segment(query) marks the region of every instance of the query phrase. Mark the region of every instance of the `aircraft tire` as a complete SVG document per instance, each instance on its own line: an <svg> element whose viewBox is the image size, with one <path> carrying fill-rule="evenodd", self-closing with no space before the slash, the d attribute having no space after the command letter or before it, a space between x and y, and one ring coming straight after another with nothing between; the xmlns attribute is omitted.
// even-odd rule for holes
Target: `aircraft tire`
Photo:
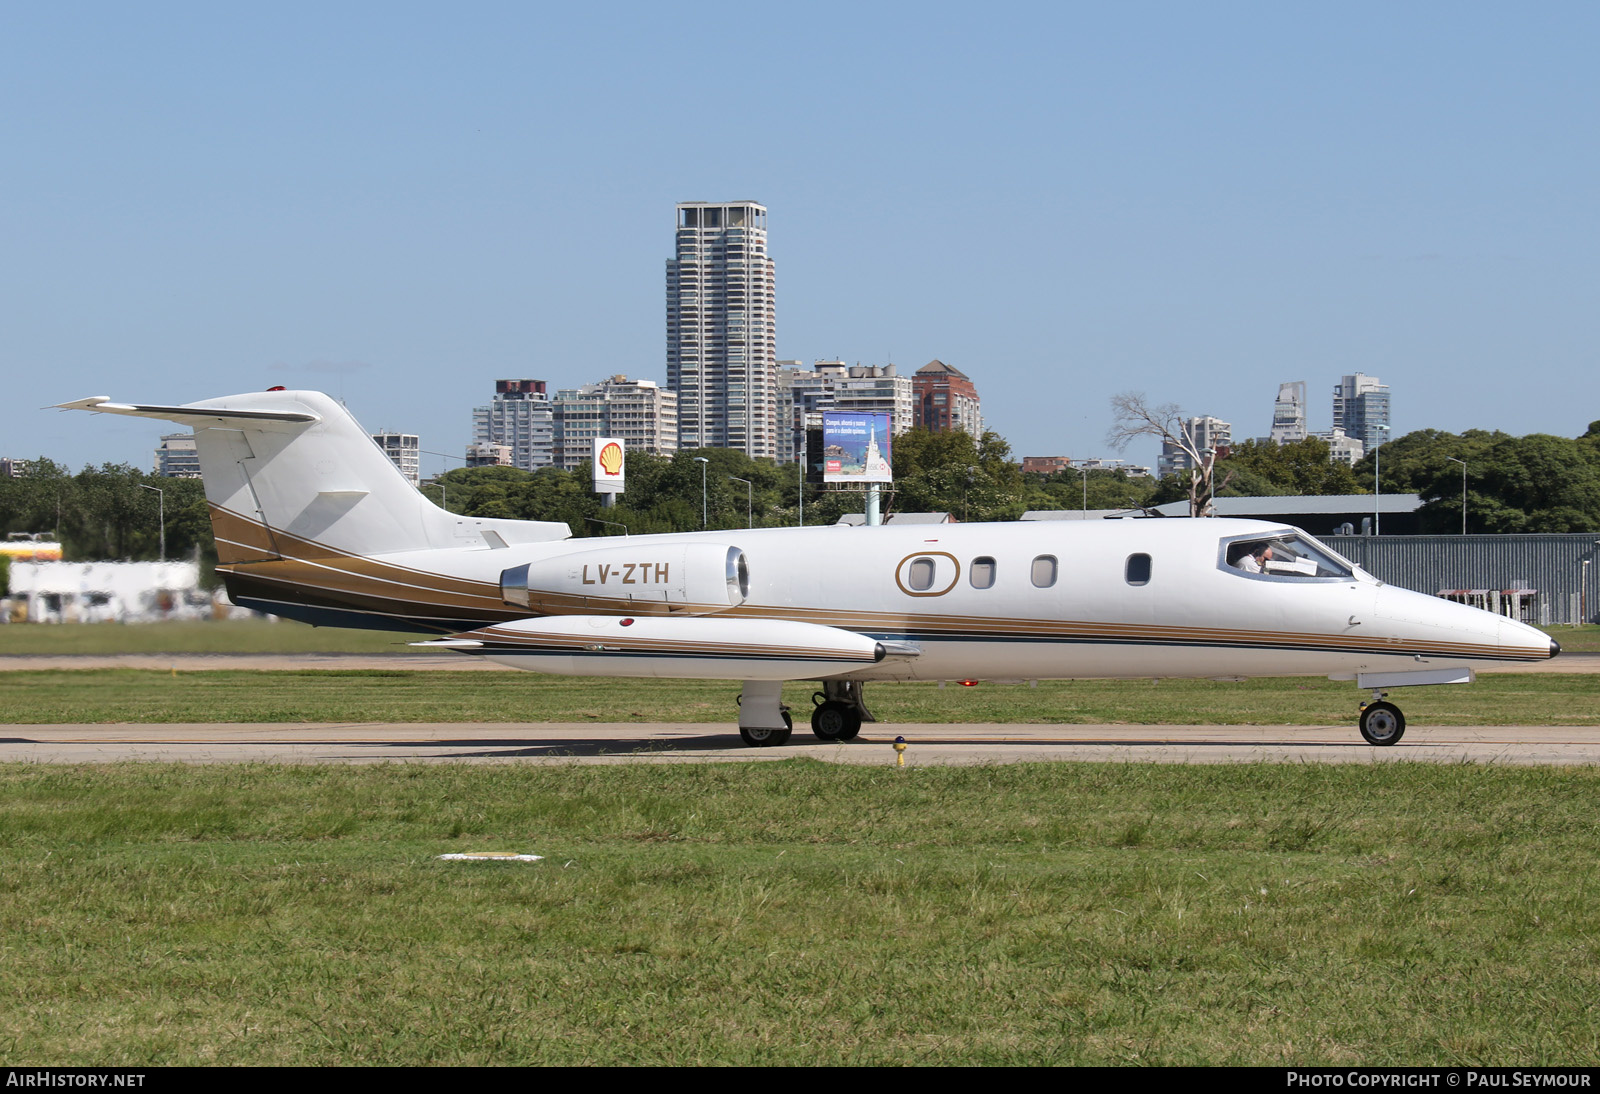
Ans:
<svg viewBox="0 0 1600 1094"><path fill-rule="evenodd" d="M859 733L861 722L860 714L850 705L842 702L830 701L816 706L811 716L812 731L817 738L824 741L847 741L855 738Z"/></svg>
<svg viewBox="0 0 1600 1094"><path fill-rule="evenodd" d="M777 747L787 744L792 734L792 718L789 711L785 710L780 713L786 726L782 729L750 728L741 726L739 730L741 737L747 745L754 747Z"/></svg>
<svg viewBox="0 0 1600 1094"><path fill-rule="evenodd" d="M1359 722L1360 733L1369 744L1376 746L1392 746L1402 738L1406 727L1405 717L1399 708L1389 702L1373 702L1362 709Z"/></svg>

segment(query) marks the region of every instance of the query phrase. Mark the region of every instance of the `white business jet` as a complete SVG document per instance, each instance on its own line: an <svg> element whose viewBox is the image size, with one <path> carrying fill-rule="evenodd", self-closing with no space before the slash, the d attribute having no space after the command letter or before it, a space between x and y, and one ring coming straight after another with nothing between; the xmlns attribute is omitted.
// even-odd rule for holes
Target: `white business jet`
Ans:
<svg viewBox="0 0 1600 1094"><path fill-rule="evenodd" d="M1383 584L1297 528L1255 521L1154 519L861 528L841 526L575 539L563 523L463 517L435 507L410 485L347 411L324 393L277 389L174 406L127 404L93 396L60 407L169 420L194 428L222 577L234 603L319 625L391 629L451 636L427 643L549 674L742 680L738 728L749 745L782 745L793 727L780 695L784 680L821 680L811 728L823 740L851 740L871 715L862 699L865 682L1325 675L1373 692L1358 718L1361 735L1374 746L1399 742L1406 722L1385 688L1471 682L1476 668L1553 658L1560 646L1536 629L1505 617Z"/></svg>

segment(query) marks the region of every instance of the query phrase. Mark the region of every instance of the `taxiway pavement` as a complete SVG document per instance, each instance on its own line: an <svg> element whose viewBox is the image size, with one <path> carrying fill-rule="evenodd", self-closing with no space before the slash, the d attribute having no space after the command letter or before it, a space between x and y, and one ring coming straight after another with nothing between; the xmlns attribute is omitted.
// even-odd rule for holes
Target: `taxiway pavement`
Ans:
<svg viewBox="0 0 1600 1094"><path fill-rule="evenodd" d="M1399 745L1382 749L1366 745L1352 726L1190 726L947 724L868 725L853 743L819 742L803 725L782 748L745 747L732 724L586 723L266 723L71 725L0 725L0 762L77 763L133 761L203 763L535 762L570 763L758 761L805 757L828 762L894 764L893 737L907 738L907 766L1061 760L1186 763L1269 762L1339 763L1426 762L1581 765L1600 763L1600 726L1410 727ZM516 671L481 659L421 650L379 654L169 654L0 656L0 671L123 668L202 670L390 669ZM1539 663L1506 667L1511 672L1600 673L1600 653L1576 653Z"/></svg>
<svg viewBox="0 0 1600 1094"><path fill-rule="evenodd" d="M89 763L132 761L199 763L258 762L276 763L503 762L574 763L760 761L802 757L828 762L894 765L894 736L905 736L907 766L1073 760L1107 762L1213 763L1250 762L1345 763L1415 762L1580 765L1600 764L1600 726L1413 727L1398 745L1379 749L1365 744L1353 727L914 724L867 726L853 743L821 742L807 730L797 730L788 745L772 748L747 748L730 725L654 723L198 724L173 725L16 725L0 727L0 762Z"/></svg>

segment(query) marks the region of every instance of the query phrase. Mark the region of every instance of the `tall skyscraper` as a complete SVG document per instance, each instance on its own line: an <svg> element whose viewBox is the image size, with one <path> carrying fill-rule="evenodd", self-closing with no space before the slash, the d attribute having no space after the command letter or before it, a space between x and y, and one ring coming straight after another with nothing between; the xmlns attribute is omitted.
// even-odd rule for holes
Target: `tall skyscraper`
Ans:
<svg viewBox="0 0 1600 1094"><path fill-rule="evenodd" d="M1274 444L1289 444L1307 438L1306 385L1304 381L1281 383L1274 408L1270 439Z"/></svg>
<svg viewBox="0 0 1600 1094"><path fill-rule="evenodd" d="M1344 431L1347 436L1360 441L1367 450L1388 439L1388 431L1390 424L1390 389L1377 378L1359 373L1343 376L1340 384L1335 387L1333 403L1333 427Z"/></svg>
<svg viewBox="0 0 1600 1094"><path fill-rule="evenodd" d="M688 202L677 204L674 258L667 261L667 385L678 397L680 448L721 447L741 450L752 456L777 456L775 300L775 266L767 254L767 210L763 205L746 201L721 203Z"/></svg>
<svg viewBox="0 0 1600 1094"><path fill-rule="evenodd" d="M512 465L530 471L553 465L554 445L553 408L548 396L546 380L497 380L496 393L489 405L474 408L473 445L504 445L510 448Z"/></svg>

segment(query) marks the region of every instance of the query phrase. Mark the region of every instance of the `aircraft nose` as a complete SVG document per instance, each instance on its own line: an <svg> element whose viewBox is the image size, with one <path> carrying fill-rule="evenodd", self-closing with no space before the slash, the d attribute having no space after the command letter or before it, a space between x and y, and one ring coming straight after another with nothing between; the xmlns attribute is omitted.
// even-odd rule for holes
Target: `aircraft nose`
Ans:
<svg viewBox="0 0 1600 1094"><path fill-rule="evenodd" d="M1549 657L1553 658L1561 653L1561 647L1559 643L1552 638L1549 644Z"/></svg>

